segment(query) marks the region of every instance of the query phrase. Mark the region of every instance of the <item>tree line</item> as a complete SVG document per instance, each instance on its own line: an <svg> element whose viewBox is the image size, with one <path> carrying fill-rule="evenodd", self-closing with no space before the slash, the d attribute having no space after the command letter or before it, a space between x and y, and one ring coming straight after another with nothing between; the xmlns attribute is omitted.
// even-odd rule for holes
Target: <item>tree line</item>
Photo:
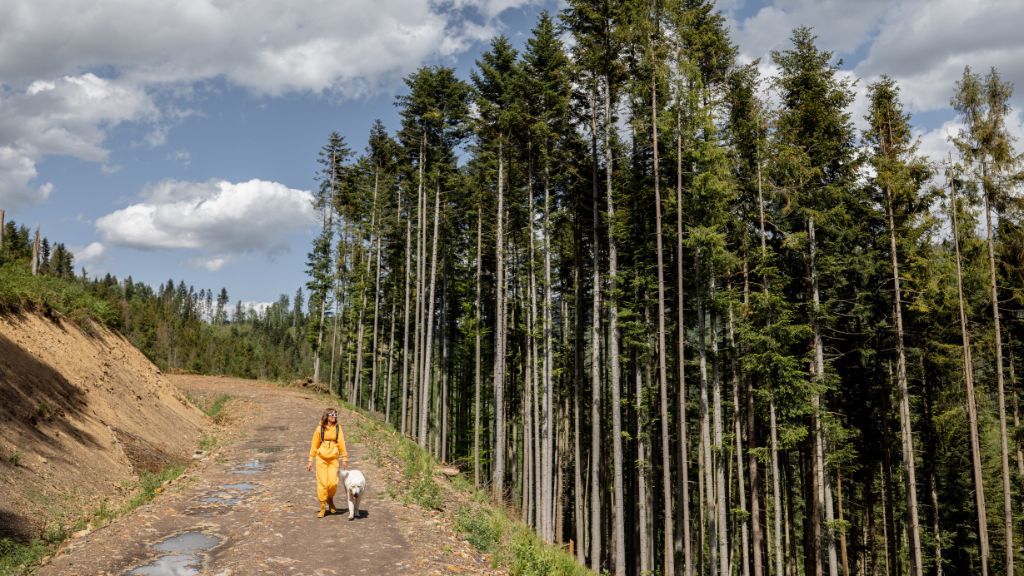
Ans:
<svg viewBox="0 0 1024 576"><path fill-rule="evenodd" d="M3 280L13 282L35 270L43 278L55 278L83 289L84 293L105 303L102 321L125 336L162 370L225 375L286 381L305 376L311 372L313 352L304 337L308 315L304 312L305 296L300 287L293 298L282 294L278 300L258 310L239 301L231 305L227 290L197 289L173 278L155 288L127 277L121 280L110 274L91 277L85 267L76 273L73 253L60 242L51 244L49 238L41 237L38 251L33 252L33 232L12 220L1 224L3 232L0 242L0 270Z"/></svg>
<svg viewBox="0 0 1024 576"><path fill-rule="evenodd" d="M570 544L580 563L617 574L795 575L1012 573L1021 547L1023 470L1014 353L1024 333L1024 253L1020 159L1007 128L1011 90L994 68L983 75L966 68L950 97L963 128L952 141L958 156L939 166L921 156L896 81L884 76L868 86L869 111L859 131L850 115L855 86L807 27L794 30L788 45L770 55L778 74L764 79L757 63L740 64L723 17L708 0L652 1L571 0L557 17L542 13L520 51L506 37L495 37L466 80L444 66L423 67L407 77L396 102L402 122L394 133L376 121L363 153L352 151L341 134L332 133L318 155L316 206L322 227L307 258L309 308L304 341L313 351L313 374L351 402L375 412L443 460L460 464L498 500L513 506L545 541Z"/></svg>

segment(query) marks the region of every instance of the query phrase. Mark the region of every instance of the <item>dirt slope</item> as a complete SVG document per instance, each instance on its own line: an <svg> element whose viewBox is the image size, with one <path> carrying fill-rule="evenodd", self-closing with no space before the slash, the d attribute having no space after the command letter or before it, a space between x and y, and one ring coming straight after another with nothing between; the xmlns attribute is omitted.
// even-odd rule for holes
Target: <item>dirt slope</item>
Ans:
<svg viewBox="0 0 1024 576"><path fill-rule="evenodd" d="M188 460L209 421L127 340L100 326L90 326L88 333L70 322L27 313L0 316L0 537L8 536L24 541L40 534L47 526L62 521L66 526L82 515L96 510L105 500L111 508L118 506L128 494L126 488L144 471L154 471L169 464Z"/></svg>

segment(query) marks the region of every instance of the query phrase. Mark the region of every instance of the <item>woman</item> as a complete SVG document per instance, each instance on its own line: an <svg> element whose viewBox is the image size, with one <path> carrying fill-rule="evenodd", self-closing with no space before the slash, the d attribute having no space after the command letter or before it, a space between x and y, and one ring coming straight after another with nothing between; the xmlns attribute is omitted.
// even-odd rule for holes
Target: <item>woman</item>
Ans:
<svg viewBox="0 0 1024 576"><path fill-rule="evenodd" d="M339 455L341 460L341 467L347 470L347 462L348 458L343 433L337 419L337 409L328 407L323 413L319 424L313 433L307 471L312 471L315 458L316 462L317 496L321 506L317 517L323 518L327 510L332 514L336 513L336 508L333 500L338 484Z"/></svg>

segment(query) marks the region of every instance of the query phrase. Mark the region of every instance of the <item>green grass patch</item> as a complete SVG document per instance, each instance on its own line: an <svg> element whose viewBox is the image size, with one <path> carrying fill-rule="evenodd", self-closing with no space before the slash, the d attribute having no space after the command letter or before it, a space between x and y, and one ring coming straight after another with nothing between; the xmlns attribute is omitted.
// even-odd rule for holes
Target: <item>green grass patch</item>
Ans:
<svg viewBox="0 0 1024 576"><path fill-rule="evenodd" d="M198 447L201 450L205 451L209 451L217 445L217 440L216 436L209 434L204 434L200 440Z"/></svg>
<svg viewBox="0 0 1024 576"><path fill-rule="evenodd" d="M136 492L130 500L126 503L122 509L122 513L127 513L142 505L151 502L157 493L157 489L161 487L164 483L174 479L181 475L185 471L185 466L172 466L164 469L156 473L144 473L139 481L139 486Z"/></svg>
<svg viewBox="0 0 1024 576"><path fill-rule="evenodd" d="M221 394L217 396L211 401L207 399L198 397L188 394L187 399L194 405L202 411L216 423L222 423L226 415L224 409L227 403L233 397L228 394ZM199 448L204 448L201 444Z"/></svg>
<svg viewBox="0 0 1024 576"><path fill-rule="evenodd" d="M0 575L30 574L44 557L51 553L53 545L46 542L41 538L34 539L30 544L21 544L9 538L0 538Z"/></svg>
<svg viewBox="0 0 1024 576"><path fill-rule="evenodd" d="M117 313L109 303L91 294L76 280L42 275L32 276L29 268L21 263L8 263L0 266L0 313L33 310L50 316L54 310L88 331L90 320L109 326L114 326L117 321Z"/></svg>

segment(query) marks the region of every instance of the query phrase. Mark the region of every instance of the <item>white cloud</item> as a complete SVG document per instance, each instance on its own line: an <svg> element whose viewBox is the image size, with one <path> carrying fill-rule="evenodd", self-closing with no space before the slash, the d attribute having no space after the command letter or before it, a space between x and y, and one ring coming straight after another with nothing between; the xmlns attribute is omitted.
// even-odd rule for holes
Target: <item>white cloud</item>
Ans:
<svg viewBox="0 0 1024 576"><path fill-rule="evenodd" d="M413 0L348 0L336 3L305 0L252 3L244 0L194 2L105 0L81 4L70 10L64 0L9 0L0 11L6 32L0 38L0 76L10 81L34 82L98 67L112 67L120 77L143 85L185 83L220 77L258 93L276 95L292 91L334 92L351 97L379 87L380 81L406 74L425 60L439 54L441 45L460 45L460 36L473 33L472 21L487 24L507 10L526 4L531 0L456 0L452 2Z"/></svg>
<svg viewBox="0 0 1024 576"><path fill-rule="evenodd" d="M118 81L107 80L90 73L77 76L66 76L54 81L35 81L25 89L0 91L0 142L5 143L0 148L0 204L14 208L46 200L53 188L51 183L36 183L38 162L46 155L66 155L88 161L106 163L109 154L103 145L108 130L124 122L155 118L159 116L156 106L144 90Z"/></svg>
<svg viewBox="0 0 1024 576"><path fill-rule="evenodd" d="M193 262L214 272L226 264L232 255L255 252L271 256L288 251L288 237L293 233L305 230L315 222L311 192L288 188L281 183L255 180L237 183L220 180L201 182L163 181L145 188L140 195L142 201L97 219L96 226L107 243L145 250L182 249L196 250L204 254Z"/></svg>
<svg viewBox="0 0 1024 576"><path fill-rule="evenodd" d="M733 22L734 40L740 48L750 59L767 56L771 50L789 47L792 29L802 26L808 26L813 28L821 48L843 54L852 53L869 40L869 35L892 4L889 0L863 0L853 4L844 0L778 0L773 3L763 7L752 16L739 22Z"/></svg>
<svg viewBox="0 0 1024 576"><path fill-rule="evenodd" d="M866 57L857 67L857 73L866 78L875 78L881 74L887 74L898 80L910 111L941 109L947 107L954 88L954 82L959 79L965 66L970 65L976 72L986 72L992 66L997 67L1005 79L1019 86L1024 85L1024 35L1020 35L1020 23L1024 21L1024 3L1016 1L980 0L903 0L888 12ZM1015 101L1024 103L1024 96L1018 92Z"/></svg>
<svg viewBox="0 0 1024 576"><path fill-rule="evenodd" d="M101 260L105 253L105 248L103 244L99 242L92 242L86 247L79 249L72 249L76 262L83 263L91 263Z"/></svg>
<svg viewBox="0 0 1024 576"><path fill-rule="evenodd" d="M219 271L226 264L230 261L230 257L220 256L216 256L208 258L200 258L193 260L193 265L204 268L208 271L213 272Z"/></svg>
<svg viewBox="0 0 1024 576"><path fill-rule="evenodd" d="M200 112L185 104L194 96L195 83L221 79L259 95L276 96L296 92L359 98L392 87L400 78L430 59L451 57L490 37L499 26L496 20L503 12L538 0L346 0L338 2L303 0L252 2L245 0L152 1L106 0L67 3L63 0L8 0L0 4L0 80L0 202L10 209L44 200L52 186L37 182L36 166L44 156L64 155L108 166L109 152L104 145L108 132L122 123L149 122L139 144L153 148L165 145L172 125Z"/></svg>

